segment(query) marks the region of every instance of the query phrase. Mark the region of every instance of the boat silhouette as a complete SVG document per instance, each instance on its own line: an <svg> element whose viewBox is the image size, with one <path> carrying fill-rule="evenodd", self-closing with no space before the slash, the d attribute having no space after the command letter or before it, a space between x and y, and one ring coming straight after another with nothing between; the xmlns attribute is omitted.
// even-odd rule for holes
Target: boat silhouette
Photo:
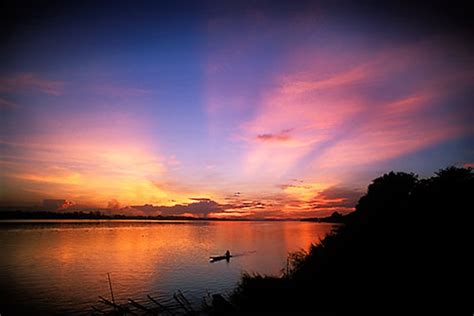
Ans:
<svg viewBox="0 0 474 316"><path fill-rule="evenodd" d="M210 262L214 262L218 261L225 260L229 261L231 257L233 257L230 253L228 249L225 254L226 255L216 256L210 256Z"/></svg>

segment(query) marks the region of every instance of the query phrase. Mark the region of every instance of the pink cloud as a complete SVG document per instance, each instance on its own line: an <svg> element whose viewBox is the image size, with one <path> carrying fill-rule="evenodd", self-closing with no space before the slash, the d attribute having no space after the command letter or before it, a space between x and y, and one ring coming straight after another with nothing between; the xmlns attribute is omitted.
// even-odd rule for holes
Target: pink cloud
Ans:
<svg viewBox="0 0 474 316"><path fill-rule="evenodd" d="M48 94L56 96L61 95L63 91L64 83L63 81L53 80L46 79L35 74L31 73L21 74L14 76L10 77L6 77L0 78L0 92L16 92L35 91L39 91Z"/></svg>
<svg viewBox="0 0 474 316"><path fill-rule="evenodd" d="M277 76L275 87L265 92L252 119L241 125L240 139L246 141L248 149L245 162L249 171L262 173L267 169L273 174L284 175L288 170L296 168L301 160L314 158L310 169L317 173L328 168L347 167L391 159L453 138L472 133L472 128L459 123L459 113L450 110L450 99L458 90L472 85L472 73L467 69L460 69L450 64L450 55L436 48L441 44L436 41L427 41L416 44L385 49L379 52L360 56L335 72L330 71L318 61L313 64L311 59L305 61L307 65L306 70L293 72L291 67L285 70L284 74ZM283 142L252 142L254 138L260 139L259 135L267 135L267 131L277 131L288 127L293 128L291 138L285 137ZM331 66L340 56L336 53L326 61ZM276 140L278 135L268 133L267 140ZM447 112L441 116L435 112ZM289 62L290 67L296 63Z"/></svg>
<svg viewBox="0 0 474 316"><path fill-rule="evenodd" d="M290 140L290 135L291 129L286 129L276 133L266 133L257 135L257 140L266 141L270 141L285 142L289 140Z"/></svg>
<svg viewBox="0 0 474 316"><path fill-rule="evenodd" d="M292 197L283 195L277 200L276 184L287 178L300 177L310 183L324 182L330 184L352 181L358 185L356 173L378 163L391 160L474 132L462 116L466 111L457 107L456 95L461 94L471 87L474 80L472 59L467 51L458 47L449 37L439 37L395 45L396 41L372 41L353 37L353 33L336 40L326 38L316 41L290 41L274 45L280 50L273 57L271 71L262 73L244 67L260 58L261 46L272 42L271 38L280 38L278 22L263 18L245 23L245 31L227 31L236 26L228 19L214 20L209 25L210 42L222 44L211 49L205 64L205 99L210 129L214 135L238 144L239 152L230 159L235 170L227 170L234 180L245 184L239 190L266 190L271 196L264 212L282 211L281 217L296 214L352 210L350 205L341 206L348 201L339 198L327 199L316 210L308 199L313 191L290 189L285 193L294 192ZM288 23L303 36L319 32L320 21L297 19Z"/></svg>
<svg viewBox="0 0 474 316"><path fill-rule="evenodd" d="M92 91L94 93L110 97L119 98L125 98L138 97L150 95L154 92L148 89L112 84L95 84L97 85L86 86L86 90Z"/></svg>
<svg viewBox="0 0 474 316"><path fill-rule="evenodd" d="M18 105L15 103L3 98L0 98L0 108L16 108Z"/></svg>
<svg viewBox="0 0 474 316"><path fill-rule="evenodd" d="M431 91L430 95L426 90L424 93L408 96L395 101L382 104L358 127L354 128L354 132L334 144L322 155L315 160L314 164L320 167L330 167L362 165L395 158L430 146L451 139L470 133L469 128L465 126L457 124L456 114L448 113L441 117L430 115L429 112L433 105L434 100L441 97L440 91Z"/></svg>

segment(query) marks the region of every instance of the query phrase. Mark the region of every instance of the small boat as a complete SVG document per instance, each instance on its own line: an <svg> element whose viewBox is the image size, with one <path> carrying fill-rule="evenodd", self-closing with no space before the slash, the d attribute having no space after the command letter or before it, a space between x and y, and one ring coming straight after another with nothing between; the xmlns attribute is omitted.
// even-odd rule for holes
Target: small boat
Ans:
<svg viewBox="0 0 474 316"><path fill-rule="evenodd" d="M229 260L232 256L229 251L226 251L225 255L219 256L211 256L210 258L210 262L214 262L224 260L230 261Z"/></svg>
<svg viewBox="0 0 474 316"><path fill-rule="evenodd" d="M214 262L218 261L225 260L229 261L230 258L234 256L230 255L228 256L224 255L222 256L210 256L210 262Z"/></svg>

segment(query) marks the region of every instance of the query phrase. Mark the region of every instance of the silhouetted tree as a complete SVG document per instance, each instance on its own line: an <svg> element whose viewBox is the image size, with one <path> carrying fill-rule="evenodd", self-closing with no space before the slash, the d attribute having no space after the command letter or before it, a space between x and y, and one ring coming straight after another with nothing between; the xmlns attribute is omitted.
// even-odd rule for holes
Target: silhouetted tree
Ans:
<svg viewBox="0 0 474 316"><path fill-rule="evenodd" d="M232 297L239 313L284 313L343 314L356 313L383 314L397 311L403 313L452 311L462 306L461 301L470 302L466 292L456 291L456 282L467 278L467 267L462 266L460 258L453 250L467 254L471 248L458 239L446 234L445 220L464 218L465 210L473 210L474 177L471 168L449 167L438 172L432 178L419 180L417 174L391 172L373 180L364 196L360 198L355 211L345 217L345 224L323 239L320 244L311 247L308 255L297 254L292 257L291 270L282 278L244 276L240 286ZM472 310L472 303L467 307Z"/></svg>

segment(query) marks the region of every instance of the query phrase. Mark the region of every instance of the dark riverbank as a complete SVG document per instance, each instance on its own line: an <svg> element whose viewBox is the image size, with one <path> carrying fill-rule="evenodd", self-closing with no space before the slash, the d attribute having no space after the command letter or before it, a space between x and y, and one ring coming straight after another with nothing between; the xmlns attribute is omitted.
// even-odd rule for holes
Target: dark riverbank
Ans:
<svg viewBox="0 0 474 316"><path fill-rule="evenodd" d="M311 247L308 253L292 253L285 275L281 277L272 277L257 275L244 275L239 286L230 297L231 305L216 304L214 314L312 314L316 315L337 314L383 314L393 312L420 312L437 311L451 312L464 307L469 300L466 291L460 290L456 285L467 276L466 266L460 261L456 250L464 242L452 237L447 231L450 225L455 225L460 215L473 208L474 176L471 168L466 169L451 167L440 171L429 179L420 179L412 173L392 172L376 179L369 185L367 193L359 201L354 212L344 218L345 223L321 241L319 245ZM461 247L463 252L469 249ZM467 308L472 309L472 304Z"/></svg>

